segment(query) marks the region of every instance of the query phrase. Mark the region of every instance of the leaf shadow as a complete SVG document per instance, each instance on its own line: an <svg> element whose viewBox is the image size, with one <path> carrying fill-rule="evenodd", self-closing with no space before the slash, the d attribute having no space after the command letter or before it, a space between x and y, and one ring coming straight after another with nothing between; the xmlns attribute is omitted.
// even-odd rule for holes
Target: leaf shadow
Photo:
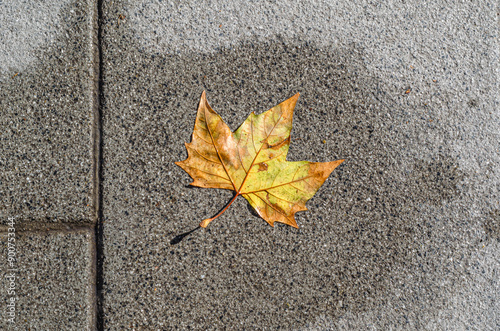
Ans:
<svg viewBox="0 0 500 331"><path fill-rule="evenodd" d="M184 238L192 233L197 230L201 228L202 227L198 226L197 227L187 232L180 234L173 238L170 242L171 245L175 245L180 243Z"/></svg>
<svg viewBox="0 0 500 331"><path fill-rule="evenodd" d="M248 202L246 205L246 206L249 212L254 216L260 218L258 219L263 219L260 216L255 210Z"/></svg>
<svg viewBox="0 0 500 331"><path fill-rule="evenodd" d="M191 230L184 233L180 234L173 238L170 242L171 245L175 245L181 242L184 238L192 233L197 230L201 228L201 226L197 226L197 227ZM220 210L214 215L219 215L223 210L227 208L227 207L231 202L230 200L224 207L220 208ZM253 214L259 217L259 216L256 212L251 210ZM193 186L188 185L185 187L194 188L198 188ZM250 206L248 205L247 205L248 207ZM233 197L234 199L234 194Z"/></svg>

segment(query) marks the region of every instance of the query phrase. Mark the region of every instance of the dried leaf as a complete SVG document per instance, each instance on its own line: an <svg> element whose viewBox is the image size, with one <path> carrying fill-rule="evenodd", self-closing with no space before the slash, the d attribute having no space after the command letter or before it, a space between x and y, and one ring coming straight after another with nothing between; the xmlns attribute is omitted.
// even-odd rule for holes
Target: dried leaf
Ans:
<svg viewBox="0 0 500 331"><path fill-rule="evenodd" d="M188 153L188 159L175 163L186 171L193 179L191 186L227 189L235 192L235 196L223 210L215 216L204 220L199 225L205 228L211 221L220 216L239 195L243 196L263 219L273 226L276 221L298 228L294 216L297 211L307 210L305 204L318 190L332 171L345 160L326 162L310 162L306 161L290 162L285 160L290 145L293 111L299 95L298 93L289 99L259 115L251 114L236 131L232 132L222 119L209 105L204 91L200 101L191 143L185 143Z"/></svg>

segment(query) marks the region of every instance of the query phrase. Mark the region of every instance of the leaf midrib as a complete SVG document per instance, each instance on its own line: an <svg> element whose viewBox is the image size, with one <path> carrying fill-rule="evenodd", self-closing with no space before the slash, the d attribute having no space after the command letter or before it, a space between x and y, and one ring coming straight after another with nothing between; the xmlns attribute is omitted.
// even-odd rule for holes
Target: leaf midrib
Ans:
<svg viewBox="0 0 500 331"><path fill-rule="evenodd" d="M260 147L248 169L248 172L244 167L242 162L242 167L246 174L240 186L239 190L236 191L238 195L243 194L247 194L246 192L242 193L241 190L243 187L249 175L252 168L264 145L264 143L262 143ZM282 118L284 112L282 108L281 110L282 110L279 118L276 122L272 129L270 131L268 135L266 131L266 135L267 134L266 138L266 142L267 144L267 140L274 130ZM255 142L253 134L253 117L251 117L251 121L250 126L252 133L252 142L255 147ZM239 143L239 141L237 145L238 147L237 151L240 156ZM265 113L263 113L264 117L265 120ZM240 163L241 161L241 156L240 158Z"/></svg>

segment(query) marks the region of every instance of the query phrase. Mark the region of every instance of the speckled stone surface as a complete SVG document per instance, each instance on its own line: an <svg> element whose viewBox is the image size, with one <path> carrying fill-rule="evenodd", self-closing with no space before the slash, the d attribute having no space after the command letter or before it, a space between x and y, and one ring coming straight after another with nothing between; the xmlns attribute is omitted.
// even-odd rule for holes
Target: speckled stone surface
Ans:
<svg viewBox="0 0 500 331"><path fill-rule="evenodd" d="M64 0L48 3L41 1L0 1L0 128L0 215L18 217L26 221L37 222L89 222L93 220L93 163L92 154L93 146L92 127L94 119L94 71L95 1L71 1Z"/></svg>
<svg viewBox="0 0 500 331"><path fill-rule="evenodd" d="M500 250L499 205L500 162L499 148L497 8L487 1L460 3L441 1L430 4L353 2L252 2L192 1L182 2L142 1L103 3L103 160L103 320L105 329L305 329L499 329L499 263ZM172 162L186 158L184 143L190 141L198 101L204 89L210 104L234 130L253 111L262 112L300 91L288 160L328 161L342 158L347 160L332 174L308 205L309 211L297 214L299 229L278 225L273 228L250 212L244 199L239 199L205 230L196 230L174 246L171 239L195 228L202 219L215 215L232 197L229 191L189 188L190 177Z"/></svg>
<svg viewBox="0 0 500 331"><path fill-rule="evenodd" d="M83 230L43 233L15 232L16 240L11 242L16 259L11 267L7 260L9 249L7 245L9 237L6 233L0 233L0 253L2 257L2 286L0 286L0 298L2 305L0 328L6 330L93 330L95 323L95 282L93 250L94 231ZM14 297L15 307L15 316L14 323L9 322L10 307L6 305L11 302ZM12 272L11 268L18 269Z"/></svg>

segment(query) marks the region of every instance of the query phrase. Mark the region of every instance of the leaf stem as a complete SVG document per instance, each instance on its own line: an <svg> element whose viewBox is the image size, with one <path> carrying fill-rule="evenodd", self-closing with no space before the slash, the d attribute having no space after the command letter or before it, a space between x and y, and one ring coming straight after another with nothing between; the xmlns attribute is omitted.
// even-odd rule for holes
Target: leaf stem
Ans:
<svg viewBox="0 0 500 331"><path fill-rule="evenodd" d="M232 200L228 203L226 207L215 216L214 217L203 220L200 224L200 226L204 228L207 227L210 222L217 218L225 212L228 208L235 200L240 194L241 193L236 193Z"/></svg>

